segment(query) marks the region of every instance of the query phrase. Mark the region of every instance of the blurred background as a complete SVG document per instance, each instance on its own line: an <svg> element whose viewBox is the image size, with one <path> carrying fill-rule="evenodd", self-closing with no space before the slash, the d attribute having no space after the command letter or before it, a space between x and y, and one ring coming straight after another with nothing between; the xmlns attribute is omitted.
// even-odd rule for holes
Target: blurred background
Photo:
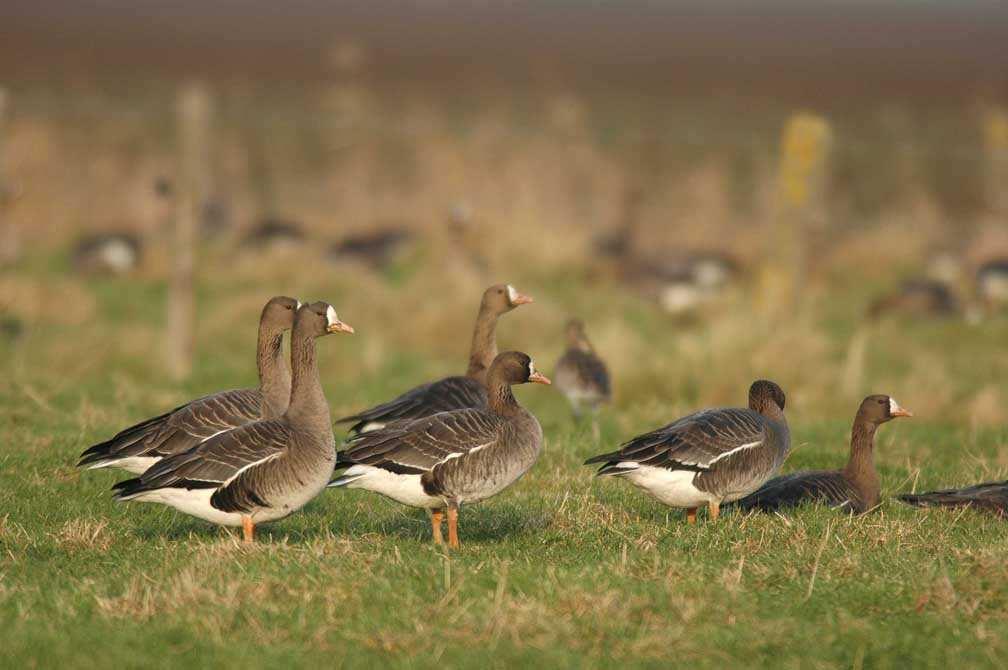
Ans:
<svg viewBox="0 0 1008 670"><path fill-rule="evenodd" d="M848 416L867 392L891 393L922 417L977 427L1004 424L1008 290L1008 6L1004 2L923 0L659 2L644 1L430 2L97 2L6 0L0 7L0 349L5 368L0 389L13 422L21 412L66 411L87 429L138 409L162 407L200 392L254 383L255 328L261 305L274 293L330 300L359 335L323 345L323 373L335 414L343 414L435 376L463 371L471 325L482 288L506 281L537 299L500 322L500 347L527 349L546 370L563 348L562 324L570 315L586 319L589 335L614 372L620 430L701 404L739 403L756 375L779 380L799 414Z"/></svg>

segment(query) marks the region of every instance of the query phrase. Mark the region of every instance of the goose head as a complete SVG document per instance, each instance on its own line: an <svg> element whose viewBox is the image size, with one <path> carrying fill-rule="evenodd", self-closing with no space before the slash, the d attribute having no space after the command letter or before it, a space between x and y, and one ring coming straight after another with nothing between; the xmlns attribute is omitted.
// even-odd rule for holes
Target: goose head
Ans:
<svg viewBox="0 0 1008 670"><path fill-rule="evenodd" d="M551 381L544 375L536 370L533 359L525 353L514 351L508 351L500 354L495 358L488 374L488 378L510 385L533 383L549 385Z"/></svg>
<svg viewBox="0 0 1008 670"><path fill-rule="evenodd" d="M301 307L301 303L297 299L285 296L277 296L270 299L264 307L261 316L261 323L275 330L283 331L292 328L297 310Z"/></svg>
<svg viewBox="0 0 1008 670"><path fill-rule="evenodd" d="M774 382L767 380L756 380L751 386L749 390L749 407L755 411L763 413L775 406L781 411L785 410L786 398L784 393L779 385Z"/></svg>
<svg viewBox="0 0 1008 670"><path fill-rule="evenodd" d="M878 425L899 417L912 417L913 413L902 407L891 396L878 394L868 396L862 401L858 413L859 421L869 422Z"/></svg>
<svg viewBox="0 0 1008 670"><path fill-rule="evenodd" d="M568 347L579 349L583 351L591 351L591 346L587 336L584 322L575 318L568 321L565 327L565 334L567 341Z"/></svg>
<svg viewBox="0 0 1008 670"><path fill-rule="evenodd" d="M533 302L533 298L518 292L511 284L498 284L488 288L484 293L481 303L481 308L492 312L497 315L503 314L511 310L520 305Z"/></svg>
<svg viewBox="0 0 1008 670"><path fill-rule="evenodd" d="M339 319L334 308L328 303L320 301L309 304L303 304L297 311L295 319L295 330L305 330L313 336L318 337L334 333L354 333L354 329Z"/></svg>

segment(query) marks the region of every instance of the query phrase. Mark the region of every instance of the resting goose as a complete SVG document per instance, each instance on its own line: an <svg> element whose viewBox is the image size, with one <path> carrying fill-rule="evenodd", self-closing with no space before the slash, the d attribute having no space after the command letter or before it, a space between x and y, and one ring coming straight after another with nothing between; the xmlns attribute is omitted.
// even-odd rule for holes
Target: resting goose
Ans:
<svg viewBox="0 0 1008 670"><path fill-rule="evenodd" d="M592 414L594 431L597 439L597 424L594 419L595 414L601 405L611 400L611 386L609 372L603 360L598 356L587 337L584 323L576 318L567 323L565 331L567 342L567 349L557 362L554 375L555 385L567 398L571 405L575 418L580 418L586 409Z"/></svg>
<svg viewBox="0 0 1008 670"><path fill-rule="evenodd" d="M721 503L739 499L754 491L778 470L790 451L789 429L784 415L785 395L779 386L772 381L758 380L749 389L749 408L722 408L701 410L656 430L639 436L623 444L620 450L590 458L585 464L602 463L597 476L613 475L625 478L666 505L686 508L688 523L695 523L697 507L707 503L712 520L718 517Z"/></svg>
<svg viewBox="0 0 1008 670"><path fill-rule="evenodd" d="M163 459L137 478L124 481L114 485L116 499L163 503L186 513L219 525L242 526L245 543L253 542L254 525L283 518L302 507L324 489L331 476L336 458L329 409L320 383L314 338L337 332L353 333L353 329L340 321L331 304L316 302L298 309L293 327L291 349L293 376L289 407L279 418L256 421L216 436L181 454Z"/></svg>
<svg viewBox="0 0 1008 670"><path fill-rule="evenodd" d="M286 409L290 398L291 373L282 348L283 333L291 328L299 302L294 298L280 296L270 299L261 312L257 350L257 362L260 384L258 388L224 391L192 401L169 412L142 422L120 432L109 440L92 446L81 454L77 467L100 468L114 466L138 475L162 458L187 451L201 442L219 433L256 420L280 417Z"/></svg>
<svg viewBox="0 0 1008 670"><path fill-rule="evenodd" d="M368 266L375 270L384 270L394 262L399 254L411 240L413 236L409 230L403 227L388 227L369 232L351 235L332 245L329 252L329 258L334 262L355 261Z"/></svg>
<svg viewBox="0 0 1008 670"><path fill-rule="evenodd" d="M900 501L916 507L947 506L953 507L970 506L993 513L1003 517L1008 517L1008 479L1007 481L984 483L958 489L948 489L925 493L915 494L902 494L897 496Z"/></svg>
<svg viewBox="0 0 1008 670"><path fill-rule="evenodd" d="M880 503L880 483L874 464L874 435L879 426L897 417L910 417L913 413L901 407L892 397L884 395L871 395L864 399L856 415L852 428L849 460L844 470L801 471L773 478L757 490L736 503L738 508L771 511L796 506L806 502L820 502L831 506L861 514L873 509Z"/></svg>
<svg viewBox="0 0 1008 670"><path fill-rule="evenodd" d="M485 407L457 409L410 421L398 422L383 429L361 433L350 440L346 449L338 452L336 470L345 470L329 486L367 489L406 505L430 510L434 542L442 545L441 522L447 509L450 548L458 548L457 521L460 505L488 499L515 482L531 468L542 449L543 437L539 421L515 400L510 386L527 382L549 384L550 380L535 370L532 358L521 352L505 352L495 358L487 376L489 399Z"/></svg>
<svg viewBox="0 0 1008 670"><path fill-rule="evenodd" d="M484 292L477 317L470 350L469 365L465 376L452 376L413 388L392 400L356 414L338 419L337 423L354 422L350 432L362 432L382 427L392 421L424 417L438 412L464 408L485 406L487 401L486 382L487 371L497 354L496 329L498 317L520 305L533 302L531 297L521 294L510 285L499 284L490 287Z"/></svg>
<svg viewBox="0 0 1008 670"><path fill-rule="evenodd" d="M989 311L1008 303L1008 258L999 258L988 261L980 266L976 274L977 292Z"/></svg>
<svg viewBox="0 0 1008 670"><path fill-rule="evenodd" d="M79 240L72 253L73 265L78 272L89 274L99 274L122 275L134 269L139 265L142 254L142 244L140 238L132 233L119 232L92 235Z"/></svg>
<svg viewBox="0 0 1008 670"><path fill-rule="evenodd" d="M896 312L916 316L952 316L960 312L960 305L952 289L942 281L925 278L906 280L896 291L876 299L869 307L868 313L869 319L878 319L887 314Z"/></svg>

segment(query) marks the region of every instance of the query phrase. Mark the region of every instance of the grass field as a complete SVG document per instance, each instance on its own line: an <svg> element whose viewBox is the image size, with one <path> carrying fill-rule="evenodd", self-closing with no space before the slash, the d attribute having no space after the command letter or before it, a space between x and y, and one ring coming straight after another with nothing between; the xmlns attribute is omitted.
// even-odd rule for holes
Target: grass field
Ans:
<svg viewBox="0 0 1008 670"><path fill-rule="evenodd" d="M58 257L28 257L4 286L6 297L20 296L31 327L20 342L0 344L5 369L0 382L0 649L9 667L310 667L479 667L724 666L817 668L1000 667L1008 651L1008 523L973 511L917 511L888 500L873 514L858 519L810 506L786 517L730 514L689 528L679 512L662 507L622 482L594 480L582 459L699 406L741 402L752 378L770 376L785 386L795 451L784 469L839 466L845 459L849 424L862 394L889 392L918 416L882 427L876 450L885 494L1008 476L1008 431L1004 421L1007 321L1003 316L973 327L957 321L890 321L872 329L859 391L846 395L837 384L866 288L838 281L814 295L797 319L763 318L742 295L702 323L677 324L612 285L583 283L574 271L562 266L505 278L538 299L501 320L500 344L529 351L547 372L560 350L559 327L569 310L581 313L616 375L617 403L603 416L601 445L572 423L562 399L548 388L521 388L518 397L541 418L548 445L530 475L498 497L461 513L462 550L449 555L431 546L426 517L362 492L328 491L288 520L261 528L255 547L240 546L236 535L158 506L111 502L112 472L78 472L76 454L120 428L204 392L254 383L255 318L264 299L275 292L331 301L358 335L320 341L322 377L335 417L462 366L479 287L423 271L403 283L324 270L261 277L258 262L234 263L201 288L198 354L193 380L175 385L160 370L164 283L155 276L77 281ZM209 256L207 268L230 259Z"/></svg>

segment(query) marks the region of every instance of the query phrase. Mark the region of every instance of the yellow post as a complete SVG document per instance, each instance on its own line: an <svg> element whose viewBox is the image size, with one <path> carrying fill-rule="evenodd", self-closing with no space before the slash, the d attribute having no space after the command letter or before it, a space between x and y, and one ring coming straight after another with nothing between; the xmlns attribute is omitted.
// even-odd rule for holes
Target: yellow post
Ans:
<svg viewBox="0 0 1008 670"><path fill-rule="evenodd" d="M990 108L985 113L983 130L985 151L987 164L986 169L986 185L988 202L995 213L1002 216L1008 214L1008 112L1003 108Z"/></svg>
<svg viewBox="0 0 1008 670"><path fill-rule="evenodd" d="M767 255L767 264L764 270L762 300L767 307L774 311L783 307L793 311L800 301L806 273L807 255L807 229L814 219L825 215L825 189L832 138L832 131L828 120L814 114L802 112L793 115L789 120L782 135L777 180L777 207L774 234L770 237L773 247Z"/></svg>

